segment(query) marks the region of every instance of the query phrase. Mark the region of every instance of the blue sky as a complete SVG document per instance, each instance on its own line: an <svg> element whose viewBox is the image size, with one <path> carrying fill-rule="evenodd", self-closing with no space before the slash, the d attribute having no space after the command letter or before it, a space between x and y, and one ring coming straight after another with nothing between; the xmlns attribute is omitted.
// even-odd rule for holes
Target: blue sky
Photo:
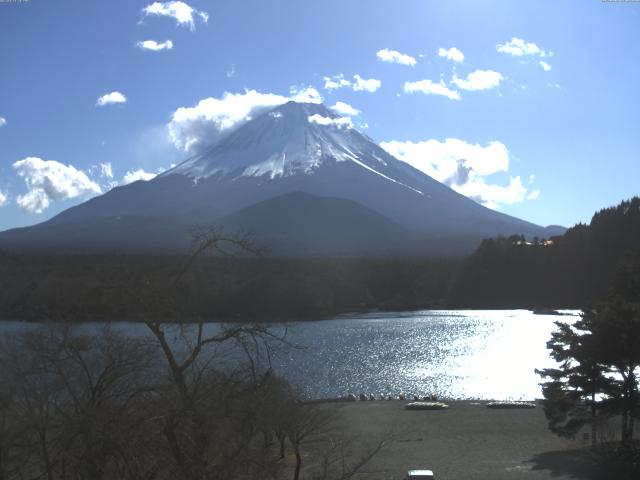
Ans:
<svg viewBox="0 0 640 480"><path fill-rule="evenodd" d="M267 0L163 2L116 0L106 2L29 0L0 3L0 229L36 224L119 183L151 176L188 156L190 140L207 140L269 102L307 93L331 106L342 101L360 113L342 111L360 129L399 157L484 204L535 223L571 225L589 220L594 211L640 193L640 3L582 1L408 1L398 2Z"/></svg>

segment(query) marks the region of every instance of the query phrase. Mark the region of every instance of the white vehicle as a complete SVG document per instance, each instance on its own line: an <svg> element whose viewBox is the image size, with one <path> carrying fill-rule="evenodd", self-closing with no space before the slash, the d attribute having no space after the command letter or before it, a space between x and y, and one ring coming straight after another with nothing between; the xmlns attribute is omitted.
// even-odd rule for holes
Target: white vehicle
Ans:
<svg viewBox="0 0 640 480"><path fill-rule="evenodd" d="M430 470L409 470L406 477L406 480L434 480L435 478L433 472Z"/></svg>

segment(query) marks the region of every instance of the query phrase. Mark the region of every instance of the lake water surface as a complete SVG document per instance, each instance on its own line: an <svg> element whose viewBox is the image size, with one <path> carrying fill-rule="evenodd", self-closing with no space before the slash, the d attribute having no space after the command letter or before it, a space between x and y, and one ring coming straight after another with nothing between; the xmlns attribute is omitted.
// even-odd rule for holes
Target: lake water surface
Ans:
<svg viewBox="0 0 640 480"><path fill-rule="evenodd" d="M307 396L326 397L343 395L348 392L437 394L440 398L459 399L532 399L541 397L540 380L533 369L555 365L548 355L546 344L558 320L573 322L578 317L572 316L537 315L525 310L476 311L462 310L432 311L427 311L344 316L333 320L295 324L290 331L291 338L298 343L309 347L303 352L293 352L276 362L294 382L302 386ZM565 312L577 315L577 311Z"/></svg>
<svg viewBox="0 0 640 480"><path fill-rule="evenodd" d="M290 341L306 348L281 351L273 358L274 369L295 384L306 397L319 398L335 397L353 393L398 394L402 392L424 395L432 393L446 399L499 399L528 400L541 397L540 380L533 369L554 366L545 347L557 320L574 322L577 316L535 315L528 310L430 310L428 311L344 315L335 319L309 322L293 322L288 325L287 336ZM145 325L127 323L116 326L134 335L146 334ZM22 322L4 322L0 327L3 332L26 328ZM100 324L85 324L83 328L94 329ZM566 311L575 315L578 311Z"/></svg>

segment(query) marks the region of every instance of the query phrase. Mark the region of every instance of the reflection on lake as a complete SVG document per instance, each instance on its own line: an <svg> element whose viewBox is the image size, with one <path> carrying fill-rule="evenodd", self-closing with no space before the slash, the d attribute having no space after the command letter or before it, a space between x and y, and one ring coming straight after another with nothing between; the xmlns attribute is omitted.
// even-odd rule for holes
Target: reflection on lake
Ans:
<svg viewBox="0 0 640 480"><path fill-rule="evenodd" d="M290 333L292 340L309 347L303 352L292 352L277 365L310 396L323 397L343 395L347 392L386 393L408 392L421 394L436 393L440 398L461 399L531 399L541 397L539 380L533 369L554 365L545 347L557 320L574 321L576 317L536 315L524 310L478 311L462 311L448 310L345 316L335 320L295 324Z"/></svg>
<svg viewBox="0 0 640 480"><path fill-rule="evenodd" d="M308 397L318 398L342 396L351 393L397 394L401 392L421 394L436 393L440 398L459 399L530 399L542 397L535 369L553 365L546 347L556 320L573 321L578 317L537 315L525 310L459 310L430 311L346 315L332 320L290 323L288 327L288 340L307 348L277 352L273 362L276 372L286 377ZM127 323L116 326L134 335L147 335L146 326ZM4 333L25 328L25 323L4 322L1 329ZM95 329L99 324L85 324L82 329Z"/></svg>

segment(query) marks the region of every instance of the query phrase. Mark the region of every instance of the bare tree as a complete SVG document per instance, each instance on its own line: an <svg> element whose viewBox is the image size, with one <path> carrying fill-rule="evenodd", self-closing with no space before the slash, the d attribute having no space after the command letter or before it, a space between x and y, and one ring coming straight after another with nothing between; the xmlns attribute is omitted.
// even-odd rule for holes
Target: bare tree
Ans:
<svg viewBox="0 0 640 480"><path fill-rule="evenodd" d="M182 479L197 480L208 478L230 478L240 470L246 475L251 465L264 464L251 450L251 445L260 428L254 414L255 407L250 400L259 392L268 372L272 343L285 342L284 337L264 324L236 324L208 326L201 318L186 316L178 310L175 294L180 291L181 283L189 271L196 267L197 260L211 251L224 257L257 252L248 235L226 235L219 230L196 229L193 233L192 253L178 270L167 291L155 295L167 309L174 309L178 323L167 324L153 317L146 318L145 323L159 345L169 372L169 383L174 392L168 392L174 399L162 415L162 432L176 472ZM229 366L234 364L237 368L229 370ZM236 349L224 348L233 345Z"/></svg>
<svg viewBox="0 0 640 480"><path fill-rule="evenodd" d="M148 381L150 368L154 361L150 350L138 341L106 330L94 336L78 335L65 328L47 328L26 333L4 342L0 357L4 381L11 385L13 396L7 415L14 422L18 422L23 432L19 443L25 459L19 466L19 478L46 478L51 480L59 478L137 478L124 472L130 462L129 447L135 438L142 409L139 404L155 387Z"/></svg>
<svg viewBox="0 0 640 480"><path fill-rule="evenodd" d="M145 324L151 335L139 337L125 335L110 327L88 334L68 326L36 328L0 341L0 480L170 480L262 479L303 478L303 459L308 457L314 460L304 465L307 478L346 480L355 474L378 450L368 450L362 460L357 460L333 431L330 408L302 403L286 381L272 373L271 360L276 347L292 347L286 339L286 328L257 323L208 324L184 308L182 284L189 270L197 268L197 259L212 250L224 256L253 251L248 237L225 236L219 231L201 231L195 235L193 254L177 269L173 278L160 283L149 281L153 302L148 305ZM295 466L287 463L286 451L294 452ZM165 322L168 315L176 321Z"/></svg>

